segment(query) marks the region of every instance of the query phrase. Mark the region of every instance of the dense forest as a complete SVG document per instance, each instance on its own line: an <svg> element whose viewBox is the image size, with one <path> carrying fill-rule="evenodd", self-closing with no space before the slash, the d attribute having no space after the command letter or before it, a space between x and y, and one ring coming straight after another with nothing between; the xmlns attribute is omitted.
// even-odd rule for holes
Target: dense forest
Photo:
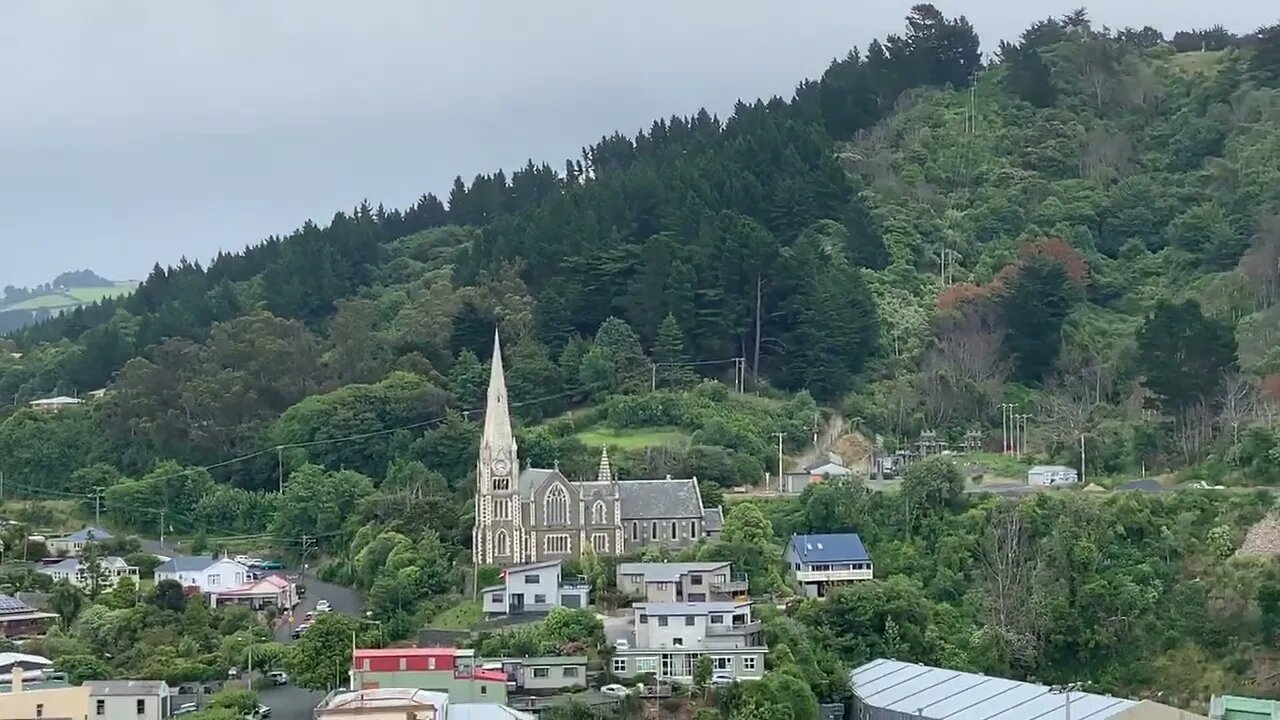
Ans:
<svg viewBox="0 0 1280 720"><path fill-rule="evenodd" d="M902 32L849 53L789 97L738 103L726 119L705 111L656 121L643 133L606 136L560 167L541 163L456 181L447 199L428 194L404 211L368 204L210 261L155 268L134 294L80 308L0 339L0 396L16 406L0 415L0 470L18 497L79 500L104 487L104 514L123 527L216 535L267 533L289 545L310 534L333 559L326 572L365 590L406 634L462 586L450 562L466 553L478 417L495 327L501 333L523 460L585 475L600 452L579 437L581 427L677 429L690 437L684 448L633 448L617 455L624 475L697 474L708 502L772 469L775 431L793 451L805 446L821 408L834 409L893 448L930 429L953 440L978 429L998 448L1002 405L1032 415L1030 451L1038 460L1075 462L1085 437L1089 477L1172 471L1238 485L1280 485L1280 355L1280 24L1240 36L1219 27L1175 33L1094 26L1083 10L1037 23L985 59L970 23L917 5ZM1086 680L1105 690L1197 694L1261 677L1278 626L1274 567L1222 564L1269 503L1263 495L1039 499L1017 507L960 497L923 466L908 513L898 495L842 486L814 490L760 518L742 510L725 542L696 551L729 556L769 579L777 532L850 529L865 533L886 576L834 604L775 620L806 680L837 697L840 667L885 654L1021 677ZM1010 579L1037 601L1032 612L1014 612L982 558L993 547L1019 561ZM26 400L108 389L85 407L52 415L21 409ZM1182 662L1214 670L1199 679L1172 676ZM748 394L729 392L740 362Z"/></svg>

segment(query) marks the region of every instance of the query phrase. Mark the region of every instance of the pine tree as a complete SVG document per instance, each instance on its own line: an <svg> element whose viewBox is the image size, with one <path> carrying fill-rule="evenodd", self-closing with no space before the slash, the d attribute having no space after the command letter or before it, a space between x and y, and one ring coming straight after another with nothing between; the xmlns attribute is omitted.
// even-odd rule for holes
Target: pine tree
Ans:
<svg viewBox="0 0 1280 720"><path fill-rule="evenodd" d="M690 360L685 348L683 334L674 316L669 313L660 324L653 350L654 361L658 366L656 370L656 386L665 389L678 389L688 387L696 382L696 375L688 364Z"/></svg>
<svg viewBox="0 0 1280 720"><path fill-rule="evenodd" d="M474 408L482 406L486 390L488 374L484 366L470 349L461 351L449 374L449 381L450 389L460 406L464 408Z"/></svg>

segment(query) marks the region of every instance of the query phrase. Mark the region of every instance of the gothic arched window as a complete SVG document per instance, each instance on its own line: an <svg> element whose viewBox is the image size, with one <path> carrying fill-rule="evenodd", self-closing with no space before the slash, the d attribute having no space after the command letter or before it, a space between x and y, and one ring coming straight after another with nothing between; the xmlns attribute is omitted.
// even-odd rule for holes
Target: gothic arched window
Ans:
<svg viewBox="0 0 1280 720"><path fill-rule="evenodd" d="M548 491L545 501L545 516L547 524L554 524L563 525L568 524L568 497L562 485L556 485Z"/></svg>
<svg viewBox="0 0 1280 720"><path fill-rule="evenodd" d="M592 516L592 523L597 525L606 523L607 510L605 503L602 501L598 501L593 505Z"/></svg>
<svg viewBox="0 0 1280 720"><path fill-rule="evenodd" d="M505 529L499 529L494 536L494 551L495 555L506 555L510 554L509 540L508 535Z"/></svg>

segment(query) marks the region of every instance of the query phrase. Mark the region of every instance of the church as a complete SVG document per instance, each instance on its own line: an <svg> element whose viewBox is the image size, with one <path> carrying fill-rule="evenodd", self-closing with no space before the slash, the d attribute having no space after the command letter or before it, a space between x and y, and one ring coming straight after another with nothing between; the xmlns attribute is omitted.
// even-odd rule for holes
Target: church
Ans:
<svg viewBox="0 0 1280 720"><path fill-rule="evenodd" d="M678 549L718 534L723 517L721 508L704 508L695 479L621 480L615 476L604 448L596 478L585 481L570 481L557 469L522 467L512 427L499 339L496 333L476 475L475 522L473 533L473 558L477 565L508 566L576 556L588 545L599 555L627 555L655 545Z"/></svg>

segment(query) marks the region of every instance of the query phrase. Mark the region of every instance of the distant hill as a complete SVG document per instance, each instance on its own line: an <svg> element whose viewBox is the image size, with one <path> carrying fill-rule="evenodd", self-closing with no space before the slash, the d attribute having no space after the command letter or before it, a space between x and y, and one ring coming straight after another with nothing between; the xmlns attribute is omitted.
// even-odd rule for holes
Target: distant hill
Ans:
<svg viewBox="0 0 1280 720"><path fill-rule="evenodd" d="M63 272L50 282L30 288L6 286L0 296L0 333L8 333L56 315L60 312L113 297L129 294L137 288L138 281L114 281L103 278L90 269Z"/></svg>

